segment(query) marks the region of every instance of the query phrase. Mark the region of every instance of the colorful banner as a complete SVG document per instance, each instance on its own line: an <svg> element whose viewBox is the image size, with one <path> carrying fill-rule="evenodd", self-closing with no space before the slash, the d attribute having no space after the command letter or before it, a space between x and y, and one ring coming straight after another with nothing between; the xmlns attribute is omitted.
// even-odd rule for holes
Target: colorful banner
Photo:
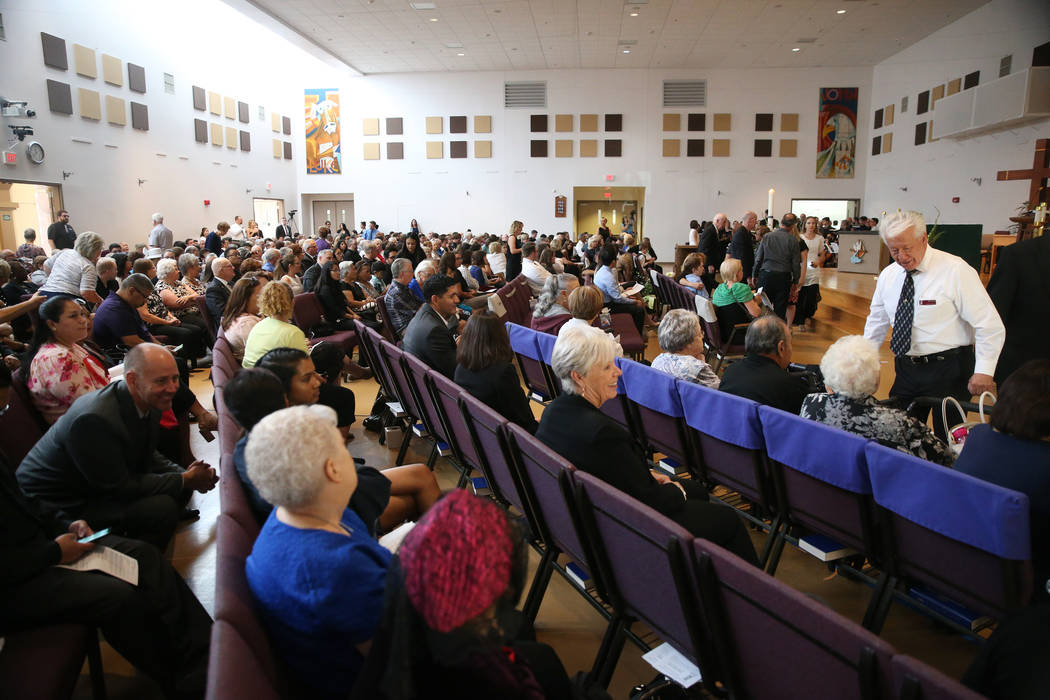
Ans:
<svg viewBox="0 0 1050 700"><path fill-rule="evenodd" d="M307 174L334 174L341 173L340 115L340 107L338 89L306 89L305 94L305 130Z"/></svg>
<svg viewBox="0 0 1050 700"><path fill-rule="evenodd" d="M821 88L820 93L816 174L816 178L853 178L855 169L858 88Z"/></svg>

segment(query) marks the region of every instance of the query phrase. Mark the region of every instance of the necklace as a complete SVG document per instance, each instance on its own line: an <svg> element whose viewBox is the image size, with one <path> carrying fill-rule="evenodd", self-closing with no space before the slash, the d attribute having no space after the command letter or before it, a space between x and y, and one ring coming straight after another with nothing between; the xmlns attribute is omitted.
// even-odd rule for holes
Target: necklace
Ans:
<svg viewBox="0 0 1050 700"><path fill-rule="evenodd" d="M337 529L348 535L353 535L353 530L340 522L334 522L324 518L308 513L293 512L292 515L297 518L308 518Z"/></svg>

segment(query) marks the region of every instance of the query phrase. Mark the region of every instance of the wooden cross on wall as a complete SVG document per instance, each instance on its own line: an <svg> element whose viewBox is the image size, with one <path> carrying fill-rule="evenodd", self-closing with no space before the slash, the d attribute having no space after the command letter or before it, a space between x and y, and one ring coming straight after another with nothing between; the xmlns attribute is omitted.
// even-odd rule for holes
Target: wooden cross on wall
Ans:
<svg viewBox="0 0 1050 700"><path fill-rule="evenodd" d="M1032 169L1025 170L1012 170L998 171L997 176L997 181L1032 180L1028 199L1029 209L1035 209L1042 202L1050 202L1050 187L1047 186L1047 182L1050 177L1050 139L1037 139Z"/></svg>

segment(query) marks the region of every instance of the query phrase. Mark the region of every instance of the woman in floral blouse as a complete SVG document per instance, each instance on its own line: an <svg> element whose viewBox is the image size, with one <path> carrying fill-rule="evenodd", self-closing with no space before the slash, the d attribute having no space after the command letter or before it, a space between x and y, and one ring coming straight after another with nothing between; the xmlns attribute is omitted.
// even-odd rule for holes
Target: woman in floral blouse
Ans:
<svg viewBox="0 0 1050 700"><path fill-rule="evenodd" d="M40 320L36 334L26 356L29 373L27 385L35 406L50 425L64 414L78 397L104 387L108 382L108 373L101 363L78 343L87 337L89 330L89 315L86 308L69 296L61 295L50 298L39 309Z"/></svg>
<svg viewBox="0 0 1050 700"><path fill-rule="evenodd" d="M720 379L710 366L704 359L704 338L697 315L681 309L676 309L667 312L659 325L658 332L658 340L662 353L652 360L652 368L671 375L681 380L700 384L716 390L720 384Z"/></svg>
<svg viewBox="0 0 1050 700"><path fill-rule="evenodd" d="M898 409L881 405L872 395L879 385L880 363L877 348L862 336L845 336L836 341L827 351L821 361L820 366L828 393L810 394L804 399L800 415L862 436L935 463L950 467L954 461L954 454L947 444L935 436L928 426Z"/></svg>
<svg viewBox="0 0 1050 700"><path fill-rule="evenodd" d="M191 253L185 253L178 257L178 265L182 278L178 284L184 291L184 295L190 295L195 294L203 297L206 292L206 287L200 278L202 269L200 259L195 255Z"/></svg>

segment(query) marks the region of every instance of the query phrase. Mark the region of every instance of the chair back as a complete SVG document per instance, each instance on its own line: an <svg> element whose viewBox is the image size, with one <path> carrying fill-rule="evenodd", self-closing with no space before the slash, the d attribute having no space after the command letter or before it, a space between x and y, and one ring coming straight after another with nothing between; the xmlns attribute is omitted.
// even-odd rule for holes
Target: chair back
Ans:
<svg viewBox="0 0 1050 700"><path fill-rule="evenodd" d="M618 378L617 387L617 396L605 402L599 407L600 411L620 425L636 439L638 434L634 426L634 421L632 417L626 394L626 389L622 375ZM617 366L622 367L625 360L624 358L616 358Z"/></svg>
<svg viewBox="0 0 1050 700"><path fill-rule="evenodd" d="M196 305L200 315L204 322L208 335L209 342L213 344L216 339L216 326L210 312L207 307L205 297L199 297L196 301Z"/></svg>
<svg viewBox="0 0 1050 700"><path fill-rule="evenodd" d="M1031 597L1033 585L1028 496L874 443L868 443L866 453L874 500L883 515L887 565L893 574L913 584L922 584L979 613L999 618L1026 605Z"/></svg>
<svg viewBox="0 0 1050 700"><path fill-rule="evenodd" d="M665 373L629 359L623 359L619 364L626 396L633 409L642 438L652 451L662 453L683 464L691 461L692 451L688 447L687 438L685 434L684 413L675 378Z"/></svg>
<svg viewBox="0 0 1050 700"><path fill-rule="evenodd" d="M743 351L744 332L733 327L739 324L749 324L752 319L750 314L742 304L738 302L722 306L713 306L722 338L735 350Z"/></svg>
<svg viewBox="0 0 1050 700"><path fill-rule="evenodd" d="M461 394L467 393L458 385L440 373L432 370L426 373L427 386L434 406L450 439L450 445L455 445L455 452L464 467L482 470L482 460L471 438L469 429L460 407L459 399Z"/></svg>
<svg viewBox="0 0 1050 700"><path fill-rule="evenodd" d="M531 290L524 275L520 274L497 292L506 312L502 320L522 326L528 326L531 313Z"/></svg>
<svg viewBox="0 0 1050 700"><path fill-rule="evenodd" d="M983 700L985 696L981 695L923 662L906 655L895 654L892 658L890 667L891 685L894 693L893 697L903 700Z"/></svg>
<svg viewBox="0 0 1050 700"><path fill-rule="evenodd" d="M212 354L212 366L211 375L214 388L220 388L242 368L237 360L231 347L225 337L218 337L214 342Z"/></svg>
<svg viewBox="0 0 1050 700"><path fill-rule="evenodd" d="M384 293L378 296L375 300L377 312L379 318L381 322L381 328L382 336L388 341L396 344L401 338L400 334L395 327L388 309L385 303L388 289Z"/></svg>
<svg viewBox="0 0 1050 700"><path fill-rule="evenodd" d="M16 469L35 444L41 439L48 429L47 424L34 407L26 385L21 378L23 373L19 370L12 375L12 389L9 393L7 410L0 417L0 448L10 464L12 469Z"/></svg>
<svg viewBox="0 0 1050 700"><path fill-rule="evenodd" d="M409 390L414 392L414 396L421 413L419 417L430 435L439 441L447 444L458 462L462 463L459 457L458 446L455 439L446 426L446 421L441 408L435 401L430 392L426 382L426 374L431 371L427 364L409 352L403 352L401 361L404 373L409 383Z"/></svg>
<svg viewBox="0 0 1050 700"><path fill-rule="evenodd" d="M233 519L240 525L244 532L254 540L261 528L251 509L240 477L233 462L233 450L220 456L220 470L219 493L221 513Z"/></svg>
<svg viewBox="0 0 1050 700"><path fill-rule="evenodd" d="M508 421L494 410L464 390L459 396L458 405L467 428L472 448L480 463L478 467L485 477L490 490L498 502L512 506L524 515L536 537L540 536L517 473L517 467L510 455L506 432Z"/></svg>
<svg viewBox="0 0 1050 700"><path fill-rule="evenodd" d="M539 332L523 326L508 322L506 325L512 348L517 359L521 372L529 391L543 402L553 399L554 393L549 376L544 368L544 357L540 349L537 339Z"/></svg>
<svg viewBox="0 0 1050 700"><path fill-rule="evenodd" d="M355 319L354 324L362 352L367 357L368 365L373 371L373 375L379 384L384 395L395 401L396 393L392 386L392 381L387 371L386 365L382 361L378 353L378 342L383 339L381 335L367 326L359 319Z"/></svg>
<svg viewBox="0 0 1050 700"><path fill-rule="evenodd" d="M401 405L403 409L411 418L413 422L424 420L423 411L411 387L411 383L403 367L401 361L405 353L395 345L385 340L380 340L377 345L377 353L384 370L391 381L391 385L394 389L397 400Z"/></svg>
<svg viewBox="0 0 1050 700"><path fill-rule="evenodd" d="M693 553L701 601L731 697L759 700L786 697L824 697L840 700L888 697L879 669L888 669L893 650L889 645L870 632L710 542L698 538L693 540Z"/></svg>
<svg viewBox="0 0 1050 700"><path fill-rule="evenodd" d="M250 645L233 625L223 620L216 620L212 625L207 682L205 700L279 700L282 695L276 684L268 678L268 670Z"/></svg>
<svg viewBox="0 0 1050 700"><path fill-rule="evenodd" d="M323 311L319 300L314 292L305 292L293 297L293 322L309 337L313 329L319 326L324 322Z"/></svg>

